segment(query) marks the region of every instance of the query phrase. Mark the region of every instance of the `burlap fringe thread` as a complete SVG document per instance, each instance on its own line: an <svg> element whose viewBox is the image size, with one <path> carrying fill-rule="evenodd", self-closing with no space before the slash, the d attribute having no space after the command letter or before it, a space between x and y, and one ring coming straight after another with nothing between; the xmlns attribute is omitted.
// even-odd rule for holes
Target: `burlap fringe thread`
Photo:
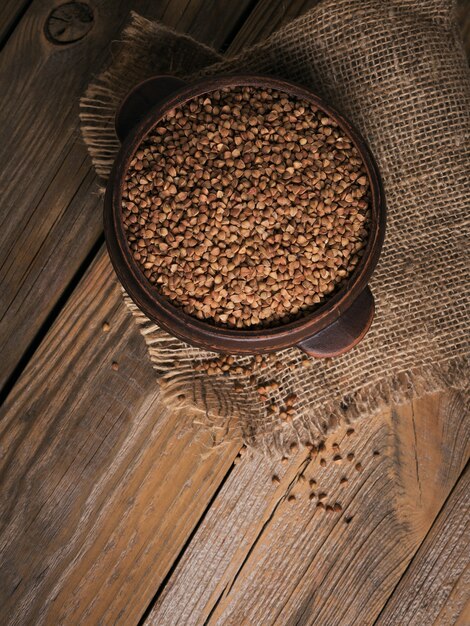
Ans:
<svg viewBox="0 0 470 626"><path fill-rule="evenodd" d="M210 377L194 369L195 364L215 357L214 353L191 348L160 329L158 325L147 318L123 290L124 301L131 312L145 341L150 359L158 376L163 400L175 408L192 410L201 423L211 426L214 446L237 438L242 439L245 444L269 455L275 451L283 454L287 452L294 441L303 445L309 442L316 443L342 423L352 424L356 419L366 416L370 417L392 404L401 404L425 395L452 389L468 393L468 362L464 359L431 366L424 371L417 369L400 373L391 378L368 384L340 398L332 398L330 402L324 402L318 410L296 420L293 430L280 423L266 422L267 430L263 432L258 428L252 432L247 426L251 419L257 420L253 408L258 404L254 385L249 380L249 376L239 376L222 379ZM242 365L250 363L259 381L266 377L261 371L257 371L250 357L239 357L236 362ZM233 390L233 394L227 394L226 386L241 382L244 392ZM461 381L461 385L456 386L455 381ZM188 354L193 349L195 354Z"/></svg>
<svg viewBox="0 0 470 626"><path fill-rule="evenodd" d="M120 144L115 131L114 119L117 109L132 87L158 73L182 76L189 76L222 59L216 51L200 43L157 22L152 22L131 11L131 23L124 29L118 52L110 66L89 85L80 103L81 131L97 174L105 180L109 177Z"/></svg>
<svg viewBox="0 0 470 626"><path fill-rule="evenodd" d="M372 285L377 303L377 318L362 345L339 359L312 361L305 367L305 357L294 348L272 356L264 370L254 365L250 357L237 357L235 363L254 367L253 380L248 376L209 377L196 367L217 355L187 345L161 330L137 308L127 295L123 296L144 338L165 399L173 406L197 411L197 420L211 425L215 442L241 436L248 445L265 452L286 451L292 442L316 442L339 424L374 414L391 403L402 403L426 394L449 389L460 390L468 401L469 314L466 252L468 248L468 172L470 168L470 78L453 13L453 4L444 0L428 0L420 3L409 0L326 0L266 41L234 58L224 61L216 52L183 35L134 15L110 68L91 84L81 102L82 131L98 175L107 178L119 146L114 130L114 113L125 94L138 82L161 72L185 77L197 74L247 71L277 74L311 87L354 120L371 144L383 174L389 208L389 232L381 262ZM255 388L269 380L279 380L281 388L272 395L279 407L292 391L298 395L297 416L292 424L284 424L277 415L269 415ZM243 391L235 390L235 383L242 383Z"/></svg>

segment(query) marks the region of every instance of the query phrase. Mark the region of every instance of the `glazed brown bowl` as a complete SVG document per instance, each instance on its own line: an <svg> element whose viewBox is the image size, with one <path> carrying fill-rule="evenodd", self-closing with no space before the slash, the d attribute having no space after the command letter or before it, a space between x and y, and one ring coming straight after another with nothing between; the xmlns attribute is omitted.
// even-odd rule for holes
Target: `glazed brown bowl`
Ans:
<svg viewBox="0 0 470 626"><path fill-rule="evenodd" d="M213 351L237 354L253 354L270 352L296 346L311 356L326 357L339 355L355 346L368 331L374 315L374 301L368 283L378 261L385 233L385 203L379 172L370 151L362 137L344 117L310 91L294 83L265 76L238 75L205 78L189 84L175 78L158 76L138 85L124 101L116 117L116 129L122 145L110 176L105 197L104 222L106 241L111 260L120 281L129 295L143 312L166 331L188 343ZM130 162L145 137L165 115L170 110L198 96L223 87L250 86L275 89L303 99L320 108L341 127L360 153L366 168L371 188L371 217L369 238L360 262L341 288L309 314L288 324L265 329L234 329L217 326L188 315L159 293L158 289L149 282L132 256L126 237L121 214L122 188Z"/></svg>

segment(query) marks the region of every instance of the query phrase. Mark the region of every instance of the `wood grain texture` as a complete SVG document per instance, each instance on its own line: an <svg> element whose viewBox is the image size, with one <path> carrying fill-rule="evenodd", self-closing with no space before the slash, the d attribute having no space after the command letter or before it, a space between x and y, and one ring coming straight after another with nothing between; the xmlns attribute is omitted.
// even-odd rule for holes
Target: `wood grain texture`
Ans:
<svg viewBox="0 0 470 626"><path fill-rule="evenodd" d="M2 338L2 358L0 364L0 389L6 381L66 287L70 282L102 232L102 200L97 191L97 182L79 132L78 101L88 83L108 57L111 41L116 38L132 8L146 16L158 18L169 25L190 33L204 42L217 46L233 35L233 27L251 4L251 0L228 3L224 0L162 0L155 2L148 0L95 0L92 4L95 25L83 39L69 45L53 45L44 35L44 25L55 3L51 0L34 0L2 52L0 70L0 82L5 88L0 115L0 186L3 200L0 209L0 318Z"/></svg>
<svg viewBox="0 0 470 626"><path fill-rule="evenodd" d="M17 22L21 17L22 13L26 10L31 1L32 0L3 0L0 4L0 48L5 44L9 36L14 29Z"/></svg>
<svg viewBox="0 0 470 626"><path fill-rule="evenodd" d="M137 622L229 468L241 444L237 443L211 451L211 436L194 428L192 417L180 411L169 413L159 401L154 375L146 356L145 345L124 305L106 254L103 249L46 337L13 390L3 411L0 434L2 498L0 517L0 599L5 623L18 624L133 623ZM219 39L233 31L234 15L245 7L243 2L226 13L227 22L210 23L208 9L201 11L200 25L196 3L188 10L174 2L160 7L165 17L167 8L183 29L194 22L201 32ZM64 258L77 248L75 230L59 241ZM95 181L84 158L81 166L92 190ZM74 177L64 165L61 193L67 194L67 177ZM78 205L91 201L85 190L75 192ZM81 228L93 228L92 217L83 215ZM101 221L101 200L92 197L97 215ZM59 201L55 188L48 199L52 203ZM102 322L110 323L110 333L102 333ZM48 290L54 281L49 275Z"/></svg>
<svg viewBox="0 0 470 626"><path fill-rule="evenodd" d="M103 251L74 293L13 390L4 411L1 434L3 499L1 517L0 596L7 623L134 623L143 612L229 468L239 443L209 453L208 434L193 429L190 416L166 412L158 400L153 374L146 359L143 342L124 307L106 256ZM103 334L101 324L106 320L111 324L111 333ZM70 252L74 239L72 232L63 252ZM120 364L116 372L111 367L113 360Z"/></svg>
<svg viewBox="0 0 470 626"><path fill-rule="evenodd" d="M287 2L284 0L261 0L254 9L250 17L239 30L231 45L231 52L235 53L238 52L249 43L260 40L290 21L303 14L317 4L322 0L291 0Z"/></svg>
<svg viewBox="0 0 470 626"><path fill-rule="evenodd" d="M0 425L0 477L2 497L0 519L0 600L3 624L59 624L136 623L228 470L239 447L238 443L212 451L209 433L192 426L192 417L183 411L171 413L159 402L154 375L147 358L145 345L125 307L107 256L103 254L74 294L17 385L2 414ZM102 322L109 323L110 332L102 332Z"/></svg>
<svg viewBox="0 0 470 626"><path fill-rule="evenodd" d="M411 564L387 604L376 624L378 626L390 626L398 624L402 626L450 626L456 624L470 624L470 468L467 467L457 484Z"/></svg>
<svg viewBox="0 0 470 626"><path fill-rule="evenodd" d="M319 624L323 626L373 623L432 524L435 517L458 477L468 457L470 426L464 419L460 398L431 396L404 407L385 412L371 420L357 421L354 434L347 436L345 427L329 437L324 451L310 459L297 454L284 465L246 457L232 471L148 618L148 624L248 624ZM272 475L281 477L280 485L272 482Z"/></svg>
<svg viewBox="0 0 470 626"><path fill-rule="evenodd" d="M155 608L166 618L169 602L183 596L181 572L199 562L199 577L187 583L195 595L187 600L195 610L187 623L213 611L209 622L240 618L239 624L250 624L251 615L274 616L279 624L297 615L308 624L309 614L328 615L339 605L339 616L353 603L357 589L357 604L380 607L400 576L464 463L467 427L459 422L459 404L445 407L437 397L415 404L416 445L411 413L387 414L378 421L358 423L353 445L365 468L363 472L350 471L357 483L341 500L344 511L336 517L307 507L307 485L297 479L308 460L298 455L287 465L271 466L265 460L242 458L225 481L238 445L210 453L207 435L192 426L191 415L167 412L159 401L142 342L120 300L119 292L105 255L101 252L87 276L82 280L13 391L0 424L0 478L2 485L0 524L0 599L4 622L14 624L136 623L203 513L203 521ZM342 473L338 463L322 468L318 457L308 464L335 501ZM43 280L39 309L51 297L54 274L76 247L75 231L85 236L85 228L70 232L61 253L60 261ZM57 212L56 200L69 212L70 206L53 185L46 207ZM92 215L83 209L88 194L82 189L75 204L83 224ZM394 452L369 458L367 449L377 440ZM378 521L377 502L392 501L375 530L369 517ZM274 470L283 478L278 486L270 482ZM291 489L306 495L288 502ZM278 542L280 559L273 561L274 541ZM223 487L208 510L207 506L221 482ZM63 187L73 174L70 170L61 175ZM288 588L289 578L300 581L294 591ZM100 327L105 319L111 324L108 335ZM246 613L240 593L246 588ZM260 576L259 608L255 607ZM295 608L293 613L282 612L284 606ZM120 363L117 372L110 367L113 361ZM341 550L352 549L346 561ZM165 8L173 15L174 1ZM378 549L386 545L395 555ZM369 574L360 571L361 561ZM322 593L329 588L333 596Z"/></svg>

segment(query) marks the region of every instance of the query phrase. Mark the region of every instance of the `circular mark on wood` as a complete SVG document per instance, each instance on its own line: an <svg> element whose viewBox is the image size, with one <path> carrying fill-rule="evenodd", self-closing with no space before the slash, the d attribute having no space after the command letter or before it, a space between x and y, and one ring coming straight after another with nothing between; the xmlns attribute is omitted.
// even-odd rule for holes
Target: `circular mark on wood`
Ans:
<svg viewBox="0 0 470 626"><path fill-rule="evenodd" d="M80 40L85 37L92 27L94 19L93 12L89 5L81 2L69 2L56 7L50 14L46 22L45 29L45 33L48 39L55 44L62 45L72 43Z"/></svg>

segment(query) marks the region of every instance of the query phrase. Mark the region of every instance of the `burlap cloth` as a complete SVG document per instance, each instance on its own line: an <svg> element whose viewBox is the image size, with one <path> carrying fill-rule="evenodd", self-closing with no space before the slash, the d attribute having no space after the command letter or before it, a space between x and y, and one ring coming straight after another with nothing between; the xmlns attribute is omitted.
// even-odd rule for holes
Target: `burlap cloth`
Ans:
<svg viewBox="0 0 470 626"><path fill-rule="evenodd" d="M301 363L303 356L298 349L288 349L271 358L266 369L257 369L251 379L246 375L209 376L196 369L197 364L217 356L189 346L163 332L128 301L145 340L165 397L175 404L191 406L205 420L209 420L218 436L226 438L241 432L246 442L256 448L286 450L294 438L302 442L320 439L341 420L351 421L359 416L366 418L389 402L404 402L415 396L447 388L464 389L468 383L469 327L469 272L468 253L470 145L470 76L456 21L454 3L446 0L324 0L307 14L295 20L263 42L231 59L222 58L214 51L189 38L133 14L110 67L90 85L80 104L83 134L97 172L106 180L119 145L115 135L113 121L116 107L131 88L145 78L162 72L185 77L229 72L264 73L292 80L311 88L355 122L371 146L383 175L388 209L388 230L382 257L371 284L377 305L375 322L362 344L342 357ZM256 389L257 384L276 379L281 386L273 395L280 405L289 393L298 394L297 416L290 425L269 414ZM251 363L251 357L242 357L236 362Z"/></svg>

